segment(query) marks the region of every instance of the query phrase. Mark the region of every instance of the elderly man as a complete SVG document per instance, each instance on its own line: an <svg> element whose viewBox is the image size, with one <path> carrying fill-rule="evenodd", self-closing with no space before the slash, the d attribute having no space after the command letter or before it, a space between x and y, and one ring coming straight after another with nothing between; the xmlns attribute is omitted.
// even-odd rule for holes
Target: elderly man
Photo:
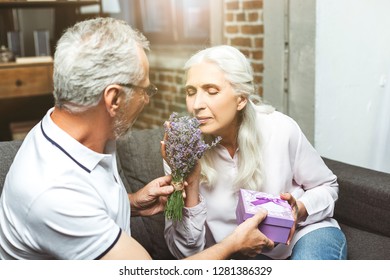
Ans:
<svg viewBox="0 0 390 280"><path fill-rule="evenodd" d="M55 105L32 130L25 139L7 175L0 203L0 259L150 259L150 255L130 234L130 215L152 215L162 211L168 195L173 192L170 176L157 178L135 194L127 194L117 170L115 152L115 140L128 131L145 105L158 90L149 80L149 65L146 53L150 45L145 37L131 28L125 22L109 18L100 18L81 22L68 29L58 42L54 60L54 91ZM264 248L272 248L274 244L258 230L257 226L267 214L262 212L243 224L231 235L215 246L190 257L194 259L224 259L236 252L252 253L259 252Z"/></svg>

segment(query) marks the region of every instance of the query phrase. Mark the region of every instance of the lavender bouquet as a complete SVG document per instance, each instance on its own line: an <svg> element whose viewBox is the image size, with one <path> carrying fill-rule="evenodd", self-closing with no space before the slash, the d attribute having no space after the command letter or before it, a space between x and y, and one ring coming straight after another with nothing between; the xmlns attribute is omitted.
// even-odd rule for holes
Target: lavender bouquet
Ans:
<svg viewBox="0 0 390 280"><path fill-rule="evenodd" d="M184 116L180 117L175 112L170 115L169 121L164 123L164 127L166 135L165 146L166 160L171 169L172 183L175 189L173 193L169 197L165 209L165 215L168 219L172 219L178 221L182 220L182 209L184 206L183 194L184 186L184 179L188 176L195 165L198 159L200 159L207 150L214 146L220 141L220 137L216 138L211 144L206 144L202 138L199 121L195 117Z"/></svg>

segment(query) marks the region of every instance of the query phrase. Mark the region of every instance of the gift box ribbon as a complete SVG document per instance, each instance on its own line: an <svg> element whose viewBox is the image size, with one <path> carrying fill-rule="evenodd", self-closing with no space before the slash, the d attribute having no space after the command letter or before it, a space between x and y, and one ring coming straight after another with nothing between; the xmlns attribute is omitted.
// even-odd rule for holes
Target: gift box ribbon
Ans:
<svg viewBox="0 0 390 280"><path fill-rule="evenodd" d="M254 205L259 205L264 204L270 202L272 202L283 207L288 208L289 208L289 204L284 200L278 198L260 197L255 197L257 198L256 200L251 202Z"/></svg>

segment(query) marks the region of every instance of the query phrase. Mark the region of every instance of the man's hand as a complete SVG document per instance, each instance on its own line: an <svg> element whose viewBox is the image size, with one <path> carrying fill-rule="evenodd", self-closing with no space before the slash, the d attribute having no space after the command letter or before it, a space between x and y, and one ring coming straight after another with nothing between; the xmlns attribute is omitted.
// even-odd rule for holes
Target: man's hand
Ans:
<svg viewBox="0 0 390 280"><path fill-rule="evenodd" d="M138 191L136 193L128 194L130 202L132 216L149 216L154 215L163 211L168 197L174 190L173 186L170 185L171 181L171 176L169 175L167 176L161 177L154 180Z"/></svg>
<svg viewBox="0 0 390 280"><path fill-rule="evenodd" d="M194 259L219 260L226 259L239 252L245 255L252 257L263 252L271 250L274 248L274 242L266 237L258 228L258 225L264 220L267 215L267 211L263 209L256 214L241 224L228 236L220 242L198 253L187 258L188 259Z"/></svg>
<svg viewBox="0 0 390 280"><path fill-rule="evenodd" d="M264 209L262 209L252 217L248 219L237 227L231 235L226 239L230 238L232 240L229 242L234 242L237 247L235 251L241 253L250 257L253 257L260 253L272 250L274 247L274 242L268 238L258 229L258 225L265 219L267 215L267 211Z"/></svg>

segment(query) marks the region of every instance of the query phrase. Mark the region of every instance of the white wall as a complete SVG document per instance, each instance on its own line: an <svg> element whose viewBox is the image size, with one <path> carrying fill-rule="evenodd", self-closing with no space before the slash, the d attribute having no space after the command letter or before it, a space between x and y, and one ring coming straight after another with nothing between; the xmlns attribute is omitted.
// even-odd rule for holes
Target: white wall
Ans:
<svg viewBox="0 0 390 280"><path fill-rule="evenodd" d="M309 140L322 156L348 163L390 173L390 1L386 0L264 0L265 43L264 60L265 67L264 76L264 99L274 105L279 110L293 117L299 124ZM287 78L287 91L283 89L284 78ZM287 44L288 56L284 47L286 40Z"/></svg>
<svg viewBox="0 0 390 280"><path fill-rule="evenodd" d="M386 0L317 0L316 64L315 101L315 146L320 153L326 157L357 165L390 173L390 1Z"/></svg>

